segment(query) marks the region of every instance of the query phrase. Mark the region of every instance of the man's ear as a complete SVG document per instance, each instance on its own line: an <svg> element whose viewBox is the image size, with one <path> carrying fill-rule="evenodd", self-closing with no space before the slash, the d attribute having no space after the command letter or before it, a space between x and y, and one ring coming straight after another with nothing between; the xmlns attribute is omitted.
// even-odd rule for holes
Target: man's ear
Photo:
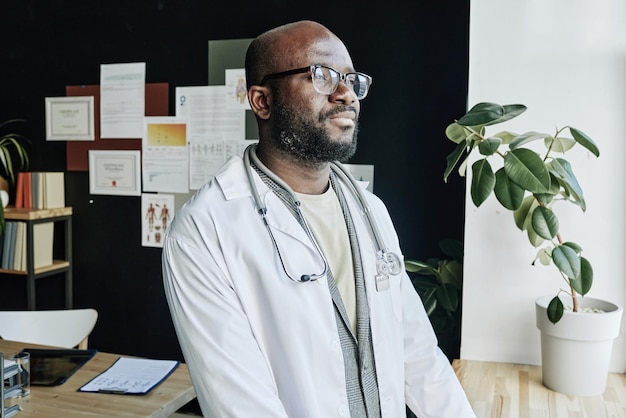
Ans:
<svg viewBox="0 0 626 418"><path fill-rule="evenodd" d="M270 115L271 99L271 91L267 86L252 85L248 91L248 97L251 109L258 117L265 120L269 119Z"/></svg>

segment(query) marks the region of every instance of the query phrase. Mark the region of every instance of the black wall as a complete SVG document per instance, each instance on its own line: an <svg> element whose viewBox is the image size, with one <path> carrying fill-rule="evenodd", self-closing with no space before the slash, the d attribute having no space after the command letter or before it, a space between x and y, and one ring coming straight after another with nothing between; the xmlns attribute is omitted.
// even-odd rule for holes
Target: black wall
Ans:
<svg viewBox="0 0 626 418"><path fill-rule="evenodd" d="M236 2L188 0L56 1L23 0L4 3L0 9L0 120L23 118L28 120L22 132L32 140L30 170L66 170L65 142L46 142L44 97L64 96L66 85L99 84L100 63L147 62L147 82L168 82L170 87L170 115L174 115L174 87L207 85L207 40L250 38L276 25L300 19L314 19L326 25L345 41L357 69L374 76L373 88L362 106L359 148L353 163L375 164L375 191L388 205L407 257L421 259L439 255L437 243L442 237L463 238L464 185L456 176L446 185L442 180L446 155L454 149L443 133L448 123L465 111L467 86L469 0L415 2L409 10L406 1L309 2L241 0ZM74 209L74 306L96 308L100 315L89 345L104 351L165 358L181 358L163 293L159 249L141 247L140 197L89 195L88 172L66 172L66 203ZM22 309L26 308L24 280L1 277L0 282L0 309ZM37 309L63 308L62 280L52 277L38 280Z"/></svg>

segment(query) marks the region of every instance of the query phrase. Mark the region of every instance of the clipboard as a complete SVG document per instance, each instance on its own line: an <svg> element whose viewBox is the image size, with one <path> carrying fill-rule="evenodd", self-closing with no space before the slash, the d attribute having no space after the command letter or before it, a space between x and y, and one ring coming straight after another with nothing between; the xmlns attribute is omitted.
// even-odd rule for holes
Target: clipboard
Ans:
<svg viewBox="0 0 626 418"><path fill-rule="evenodd" d="M111 394L142 395L146 394L163 381L176 369L180 362L175 360L158 360L141 358L119 357L109 368L78 389L79 392L94 392Z"/></svg>

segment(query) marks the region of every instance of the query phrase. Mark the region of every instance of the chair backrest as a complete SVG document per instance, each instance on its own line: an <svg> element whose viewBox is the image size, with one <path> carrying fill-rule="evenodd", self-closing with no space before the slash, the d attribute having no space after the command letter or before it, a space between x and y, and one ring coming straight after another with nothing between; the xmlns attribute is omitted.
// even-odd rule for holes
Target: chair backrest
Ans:
<svg viewBox="0 0 626 418"><path fill-rule="evenodd" d="M75 348L86 349L89 336L93 329L97 320L98 314L96 310L91 308L83 309L50 310L28 311L0 311L0 338L8 340L66 348Z"/></svg>

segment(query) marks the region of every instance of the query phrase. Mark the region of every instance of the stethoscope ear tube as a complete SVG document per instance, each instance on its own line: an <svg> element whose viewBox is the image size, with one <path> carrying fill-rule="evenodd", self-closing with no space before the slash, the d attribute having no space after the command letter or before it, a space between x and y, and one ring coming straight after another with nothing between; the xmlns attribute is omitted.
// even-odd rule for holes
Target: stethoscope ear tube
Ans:
<svg viewBox="0 0 626 418"><path fill-rule="evenodd" d="M312 233L307 226L304 228L307 235L317 250L324 264L324 270L320 273L302 274L298 280L287 271L284 261L276 240L267 219L267 208L260 196L252 175L251 158L257 167L294 197L295 195L290 187L267 168L258 158L255 152L256 144L251 144L244 150L244 161L246 172L257 211L261 217L268 232L279 259L282 268L287 277L296 282L304 282L315 281L326 276L330 270L328 263ZM297 209L299 213L299 202L294 198Z"/></svg>
<svg viewBox="0 0 626 418"><path fill-rule="evenodd" d="M245 148L243 159L246 169L246 173L248 180L250 186L252 190L252 195L254 199L257 211L263 218L265 223L267 224L265 218L267 211L266 205L262 202L257 188L253 177L251 168L250 155L252 151L251 147L256 147L256 144L252 144Z"/></svg>

